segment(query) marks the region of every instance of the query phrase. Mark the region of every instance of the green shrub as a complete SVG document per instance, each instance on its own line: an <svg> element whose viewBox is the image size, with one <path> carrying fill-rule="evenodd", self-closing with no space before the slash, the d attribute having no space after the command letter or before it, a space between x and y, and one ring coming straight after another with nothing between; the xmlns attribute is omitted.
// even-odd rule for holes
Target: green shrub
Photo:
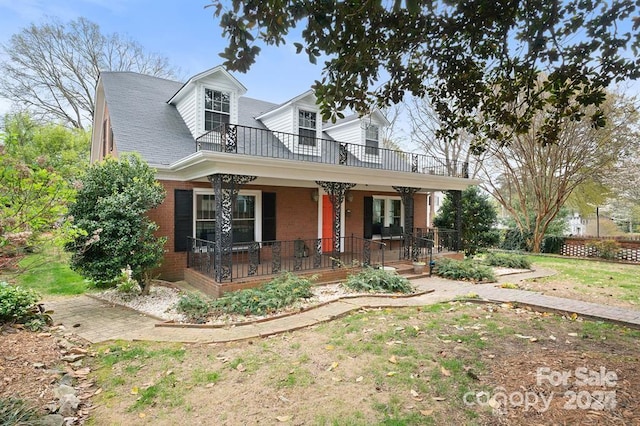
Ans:
<svg viewBox="0 0 640 426"><path fill-rule="evenodd" d="M36 409L29 406L21 399L0 397L0 425L15 425L28 426L41 424Z"/></svg>
<svg viewBox="0 0 640 426"><path fill-rule="evenodd" d="M504 234L504 238L500 246L503 250L508 250L527 251L527 244L526 239L532 235L523 235L518 228L513 228L511 229L507 229Z"/></svg>
<svg viewBox="0 0 640 426"><path fill-rule="evenodd" d="M369 267L364 267L359 273L350 275L346 279L345 286L355 291L392 293L409 293L413 292L413 287L408 279L397 274L397 273Z"/></svg>
<svg viewBox="0 0 640 426"><path fill-rule="evenodd" d="M484 258L483 262L491 266L510 268L517 269L531 269L531 263L525 256L521 255L510 254L502 253L488 253Z"/></svg>
<svg viewBox="0 0 640 426"><path fill-rule="evenodd" d="M164 200L165 192L162 186L155 178L154 170L145 163L139 155L127 154L117 159L109 157L103 161L93 164L82 177L76 199L69 207L69 216L78 231L74 239L65 246L71 253L71 268L85 277L97 282L113 282L120 274L122 269L129 265L134 279L144 286L148 285L148 272L159 265L163 257L166 238L155 236L159 226L148 218L147 212L156 207Z"/></svg>
<svg viewBox="0 0 640 426"><path fill-rule="evenodd" d="M484 281L495 281L495 276L492 269L488 266L479 263L472 260L466 260L460 261L447 258L436 260L433 272L434 274L442 277L455 280Z"/></svg>
<svg viewBox="0 0 640 426"><path fill-rule="evenodd" d="M34 290L15 287L10 285L5 282L0 282L0 323L7 322L22 322L38 312L36 305L39 299L39 295Z"/></svg>
<svg viewBox="0 0 640 426"><path fill-rule="evenodd" d="M309 278L304 278L288 272L284 272L273 280L259 288L243 290L226 294L212 302L212 309L224 313L264 315L292 305L301 299L313 297L311 289L312 281L315 277Z"/></svg>
<svg viewBox="0 0 640 426"><path fill-rule="evenodd" d="M563 245L565 240L565 238L561 236L553 235L546 235L543 240L541 250L542 253L547 253L560 254Z"/></svg>
<svg viewBox="0 0 640 426"><path fill-rule="evenodd" d="M596 255L601 258L611 260L615 259L620 249L620 245L617 241L613 240L597 240L599 241L589 242L587 245L588 248L592 248L596 250L597 254Z"/></svg>
<svg viewBox="0 0 640 426"><path fill-rule="evenodd" d="M188 293L181 296L176 305L176 311L186 317L189 322L202 323L206 321L206 318L211 310L211 303L199 294L195 293Z"/></svg>

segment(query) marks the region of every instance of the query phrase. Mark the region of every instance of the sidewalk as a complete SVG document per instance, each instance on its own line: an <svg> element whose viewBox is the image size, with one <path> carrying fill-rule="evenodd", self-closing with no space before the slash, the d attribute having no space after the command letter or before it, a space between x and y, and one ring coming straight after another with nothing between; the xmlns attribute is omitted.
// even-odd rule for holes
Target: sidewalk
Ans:
<svg viewBox="0 0 640 426"><path fill-rule="evenodd" d="M117 339L194 343L224 342L262 337L298 329L334 319L361 308L400 307L422 306L447 301L473 293L485 300L499 302L513 302L540 310L564 313L575 313L581 316L606 320L640 329L640 310L636 311L574 300L548 296L536 292L500 288L493 284L475 284L448 280L436 277L416 279L412 282L421 290L434 290L429 293L407 298L360 297L336 301L302 313L259 323L225 328L200 328L156 327L157 320L130 309L113 305L85 296L45 303L46 309L55 311L52 316L55 323L62 323L68 330L93 343ZM498 282L511 282L552 275L552 271L540 269L535 271L501 277Z"/></svg>

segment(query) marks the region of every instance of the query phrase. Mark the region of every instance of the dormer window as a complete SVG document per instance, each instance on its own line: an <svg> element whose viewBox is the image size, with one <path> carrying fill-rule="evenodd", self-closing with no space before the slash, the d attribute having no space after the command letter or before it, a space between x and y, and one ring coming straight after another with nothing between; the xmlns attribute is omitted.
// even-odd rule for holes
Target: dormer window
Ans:
<svg viewBox="0 0 640 426"><path fill-rule="evenodd" d="M220 131L222 126L230 122L230 94L228 93L210 89L205 89L205 131Z"/></svg>
<svg viewBox="0 0 640 426"><path fill-rule="evenodd" d="M317 142L316 119L316 113L308 111L300 110L299 113L299 124L298 129L299 141L299 145L315 147Z"/></svg>
<svg viewBox="0 0 640 426"><path fill-rule="evenodd" d="M379 155L379 127L375 125L370 125L366 127L365 136L365 154L372 155Z"/></svg>

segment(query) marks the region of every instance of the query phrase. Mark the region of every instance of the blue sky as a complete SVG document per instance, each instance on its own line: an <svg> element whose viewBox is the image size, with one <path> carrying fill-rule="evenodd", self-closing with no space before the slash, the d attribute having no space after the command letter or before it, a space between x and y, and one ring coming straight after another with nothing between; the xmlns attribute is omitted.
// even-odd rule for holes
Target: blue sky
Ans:
<svg viewBox="0 0 640 426"><path fill-rule="evenodd" d="M125 34L142 45L148 51L168 57L170 62L180 68L180 78L184 79L221 63L222 59L218 55L224 48L227 42L222 37L220 28L211 8L203 8L211 2L206 0L7 0L0 0L0 43L6 44L11 36L30 24L43 22L54 15L64 23L82 16L100 25L102 32L106 34L115 33ZM257 62L247 74L237 73L233 74L248 88L247 96L274 102L283 102L308 90L316 79L320 78L321 66L309 64L306 55L296 55L292 42L278 48L263 48ZM7 112L10 103L0 98L0 114Z"/></svg>
<svg viewBox="0 0 640 426"><path fill-rule="evenodd" d="M220 64L222 60L218 55L226 45L226 39L222 39L221 30L211 8L203 8L211 2L207 0L0 0L0 43L6 44L11 36L32 23L41 23L54 15L64 23L82 16L100 25L104 34L117 33L126 35L138 42L148 51L168 57L171 63L180 68L180 79L184 80L193 75ZM292 41L281 47L264 47L256 63L247 74L234 74L248 89L247 96L279 103L292 98L308 90L321 73L321 65L313 65L308 62L306 55L296 55ZM621 91L631 94L640 94L640 82L623 83ZM0 116L8 111L10 102L0 97Z"/></svg>

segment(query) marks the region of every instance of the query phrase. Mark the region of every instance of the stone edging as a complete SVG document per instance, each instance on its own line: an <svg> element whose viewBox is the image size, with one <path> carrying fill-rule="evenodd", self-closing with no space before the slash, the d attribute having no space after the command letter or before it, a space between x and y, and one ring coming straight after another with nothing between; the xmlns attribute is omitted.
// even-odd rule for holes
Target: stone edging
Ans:
<svg viewBox="0 0 640 426"><path fill-rule="evenodd" d="M84 293L83 295L106 304L116 306L130 310L135 312L140 315L153 319L157 321L164 321L166 320L157 316L139 311L123 304L112 302L87 293Z"/></svg>

